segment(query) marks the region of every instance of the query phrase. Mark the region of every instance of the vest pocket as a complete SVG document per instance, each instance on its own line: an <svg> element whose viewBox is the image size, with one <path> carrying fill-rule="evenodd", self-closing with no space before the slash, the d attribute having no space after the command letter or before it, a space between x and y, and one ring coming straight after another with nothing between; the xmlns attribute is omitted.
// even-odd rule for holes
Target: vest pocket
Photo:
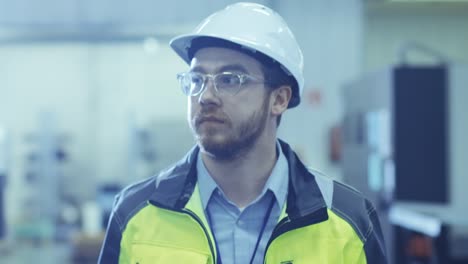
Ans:
<svg viewBox="0 0 468 264"><path fill-rule="evenodd" d="M131 264L149 264L184 263L203 264L207 264L210 258L210 255L186 249L168 246L152 244L148 243L134 243L132 245Z"/></svg>

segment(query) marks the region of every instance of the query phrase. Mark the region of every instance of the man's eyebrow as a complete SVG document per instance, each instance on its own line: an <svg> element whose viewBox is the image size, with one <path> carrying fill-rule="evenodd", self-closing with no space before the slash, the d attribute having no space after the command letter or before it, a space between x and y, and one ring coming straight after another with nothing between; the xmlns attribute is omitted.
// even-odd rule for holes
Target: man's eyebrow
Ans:
<svg viewBox="0 0 468 264"><path fill-rule="evenodd" d="M248 71L245 67L239 64L229 64L231 65L226 65L221 67L218 71L221 72L228 72L226 71L238 72L247 73Z"/></svg>
<svg viewBox="0 0 468 264"><path fill-rule="evenodd" d="M190 71L195 72L205 73L205 69L204 71L203 67L199 66L196 66L192 68L191 67Z"/></svg>
<svg viewBox="0 0 468 264"><path fill-rule="evenodd" d="M233 72L248 73L248 71L245 67L240 64L228 64L230 65L225 65L216 70L217 73L228 72ZM189 71L195 72L206 73L206 70L200 65L198 65L194 67Z"/></svg>

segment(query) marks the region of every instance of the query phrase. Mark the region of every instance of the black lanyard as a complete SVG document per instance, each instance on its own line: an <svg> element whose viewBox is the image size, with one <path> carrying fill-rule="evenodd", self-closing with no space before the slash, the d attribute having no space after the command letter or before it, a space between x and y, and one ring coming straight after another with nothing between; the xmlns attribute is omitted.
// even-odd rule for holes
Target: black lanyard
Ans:
<svg viewBox="0 0 468 264"><path fill-rule="evenodd" d="M271 215L272 209L274 205L274 200L275 202L274 195L271 199L271 201L267 211L264 217L260 232L258 237L256 243L254 250L249 263L252 264L255 258L256 252L263 235L265 229L269 219ZM209 224L211 228L216 248L217 258L217 264L222 264L222 262L218 247L218 245L217 241L213 227L213 224L211 215L208 209L207 208L207 213Z"/></svg>

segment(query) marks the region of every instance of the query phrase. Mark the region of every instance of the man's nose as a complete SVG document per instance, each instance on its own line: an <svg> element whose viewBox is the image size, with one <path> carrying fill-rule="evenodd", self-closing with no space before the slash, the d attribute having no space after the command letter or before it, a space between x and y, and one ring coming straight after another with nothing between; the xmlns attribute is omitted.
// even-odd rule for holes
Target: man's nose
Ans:
<svg viewBox="0 0 468 264"><path fill-rule="evenodd" d="M207 78L207 80L205 81L203 90L199 96L199 103L219 103L219 99L217 91L215 87L214 81L213 78Z"/></svg>

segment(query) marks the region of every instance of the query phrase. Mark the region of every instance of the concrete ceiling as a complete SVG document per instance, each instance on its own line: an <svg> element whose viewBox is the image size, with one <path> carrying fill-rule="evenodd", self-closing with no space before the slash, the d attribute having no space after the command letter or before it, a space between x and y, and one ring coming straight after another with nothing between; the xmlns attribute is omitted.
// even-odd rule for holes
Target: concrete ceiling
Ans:
<svg viewBox="0 0 468 264"><path fill-rule="evenodd" d="M429 15L433 14L438 15L452 14L456 15L463 14L468 14L468 0L393 0L365 0L366 14L372 16L397 14L408 15L412 14L415 15Z"/></svg>
<svg viewBox="0 0 468 264"><path fill-rule="evenodd" d="M211 13L237 1L233 0L177 0L173 1L165 0L101 0L97 1L89 0L0 0L0 41L19 42L65 40L117 40L117 41L138 39L147 36L169 37L192 29L205 17ZM271 6L275 4L273 0L254 1Z"/></svg>
<svg viewBox="0 0 468 264"><path fill-rule="evenodd" d="M189 31L205 17L211 13L237 1L233 0L163 0L101 0L97 1L89 0L0 0L0 43L13 42L80 40L87 41L122 41L139 39L150 36L169 38L175 35ZM406 15L454 14L468 14L468 0L463 2L442 1L400 0L363 0L365 4L365 15L370 16L375 16L401 14ZM278 0L255 0L258 2L274 8ZM288 3L297 5L306 0L296 0Z"/></svg>

